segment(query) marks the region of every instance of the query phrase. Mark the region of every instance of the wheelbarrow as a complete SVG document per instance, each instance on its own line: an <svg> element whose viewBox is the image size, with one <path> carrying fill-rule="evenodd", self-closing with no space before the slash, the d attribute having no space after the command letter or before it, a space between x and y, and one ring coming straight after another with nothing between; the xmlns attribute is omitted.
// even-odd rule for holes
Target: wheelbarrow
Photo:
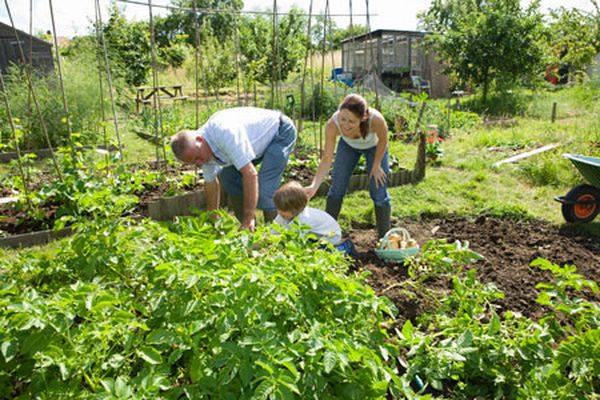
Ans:
<svg viewBox="0 0 600 400"><path fill-rule="evenodd" d="M584 184L576 186L572 189L564 196L556 197L556 200L562 204L562 212L563 216L567 222L576 223L586 223L590 222L597 216L600 211L600 157L596 157L568 154L564 154L563 157L568 158L590 184Z"/></svg>

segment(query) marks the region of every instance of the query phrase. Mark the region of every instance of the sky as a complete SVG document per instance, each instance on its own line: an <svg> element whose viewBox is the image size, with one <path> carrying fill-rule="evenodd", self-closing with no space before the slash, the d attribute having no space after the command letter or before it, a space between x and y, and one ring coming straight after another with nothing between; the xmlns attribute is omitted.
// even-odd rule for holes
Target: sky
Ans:
<svg viewBox="0 0 600 400"><path fill-rule="evenodd" d="M372 29L417 30L417 13L428 8L431 0L366 0L352 0L353 23L367 25L366 8L367 1L369 5L370 25ZM58 36L70 37L87 34L91 22L94 18L94 0L52 0L55 21ZM6 6L7 2L17 29L29 32L30 18L30 0L0 0L0 21L9 24L9 20ZM33 0L33 33L48 31L52 29L49 8L49 0ZM594 10L590 0L541 0L541 9L545 11L562 6L569 8L575 7L588 11ZM147 20L149 16L148 5L128 4L116 0L118 4L125 9L125 14L128 19ZM276 0L279 12L286 12L293 4L307 11L311 0ZM258 10L273 9L273 0L244 0L244 10ZM349 0L330 0L330 14L350 14ZM325 0L313 0L313 13L323 13L325 5ZM106 21L110 0L100 0L102 16ZM338 27L349 26L350 17L334 17ZM150 0L154 6L164 6L169 4L170 0ZM152 15L163 15L167 13L167 9L155 7ZM133 0L139 3L147 4L149 0ZM522 0L523 5L529 4L530 0Z"/></svg>

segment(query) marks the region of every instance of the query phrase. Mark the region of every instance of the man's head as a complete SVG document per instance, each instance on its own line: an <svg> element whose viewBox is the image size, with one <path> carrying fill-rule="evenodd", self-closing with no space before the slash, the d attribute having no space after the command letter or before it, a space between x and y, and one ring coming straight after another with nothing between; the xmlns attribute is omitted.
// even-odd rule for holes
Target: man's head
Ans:
<svg viewBox="0 0 600 400"><path fill-rule="evenodd" d="M175 157L184 163L189 164L194 164L200 166L212 159L213 155L211 150L201 134L199 132L191 130L182 130L171 137L171 147Z"/></svg>
<svg viewBox="0 0 600 400"><path fill-rule="evenodd" d="M274 194L273 201L280 216L287 220L291 220L301 212L302 212L307 205L308 201L308 196L303 187L298 182L292 181L281 186Z"/></svg>

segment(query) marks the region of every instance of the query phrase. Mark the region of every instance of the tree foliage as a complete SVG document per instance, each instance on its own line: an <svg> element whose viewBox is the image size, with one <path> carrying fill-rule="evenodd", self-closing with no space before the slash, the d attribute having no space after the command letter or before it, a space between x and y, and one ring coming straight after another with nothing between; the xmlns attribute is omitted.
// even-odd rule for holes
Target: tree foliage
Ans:
<svg viewBox="0 0 600 400"><path fill-rule="evenodd" d="M532 2L528 8L522 10L519 0L434 0L428 11L421 15L425 28L435 33L428 36L428 41L447 65L447 72L455 74L459 81L482 88L484 99L492 88L501 90L511 87L520 82L532 79L543 71L544 55L543 39L544 31L542 17L539 11L539 1Z"/></svg>
<svg viewBox="0 0 600 400"><path fill-rule="evenodd" d="M265 83L270 81L274 75L281 80L285 80L291 71L296 70L305 53L307 18L299 8L293 7L287 15L281 16L278 21L275 44L276 55L273 50L273 23L271 18L265 15L257 14L249 16L242 16L240 23L240 49L243 62L247 70L247 74L257 81Z"/></svg>
<svg viewBox="0 0 600 400"><path fill-rule="evenodd" d="M554 65L566 64L571 66L576 71L581 71L591 62L594 56L600 52L600 14L596 5L596 14L588 13L575 8L569 9L562 7L552 11L549 25L548 46L551 50L551 58Z"/></svg>
<svg viewBox="0 0 600 400"><path fill-rule="evenodd" d="M164 30L157 37L163 46L176 35L186 35L187 41L191 45L195 45L195 30L197 25L201 28L206 24L210 26L215 35L221 43L232 37L234 32L234 13L240 11L243 7L243 0L173 0L173 5L179 8L171 9L170 13L165 17L163 22ZM216 10L229 10L232 12L212 12ZM194 4L197 11L196 17L190 10L194 10Z"/></svg>
<svg viewBox="0 0 600 400"><path fill-rule="evenodd" d="M104 32L107 44L107 48L114 74L119 77L123 77L127 84L134 86L138 86L144 84L151 68L151 55L150 34L147 23L143 22L130 22L126 20L121 10L115 5L113 5L108 23L104 27Z"/></svg>
<svg viewBox="0 0 600 400"><path fill-rule="evenodd" d="M323 38L324 28L326 31L326 36L325 51L340 49L342 40L367 33L368 31L366 26L358 24L353 24L352 28L349 26L345 28L340 28L335 21L325 17L325 14L315 15L311 35L312 47L317 51L322 51L323 47Z"/></svg>

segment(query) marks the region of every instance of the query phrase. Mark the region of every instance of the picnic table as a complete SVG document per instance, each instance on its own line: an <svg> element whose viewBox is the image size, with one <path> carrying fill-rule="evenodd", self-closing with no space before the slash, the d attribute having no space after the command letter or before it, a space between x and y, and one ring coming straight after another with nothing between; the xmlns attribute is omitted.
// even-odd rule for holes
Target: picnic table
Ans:
<svg viewBox="0 0 600 400"><path fill-rule="evenodd" d="M182 85L177 84L175 85L145 86L136 87L136 112L140 113L140 110L143 105L152 103L152 97L156 95L159 100L186 100L187 96L183 96Z"/></svg>

